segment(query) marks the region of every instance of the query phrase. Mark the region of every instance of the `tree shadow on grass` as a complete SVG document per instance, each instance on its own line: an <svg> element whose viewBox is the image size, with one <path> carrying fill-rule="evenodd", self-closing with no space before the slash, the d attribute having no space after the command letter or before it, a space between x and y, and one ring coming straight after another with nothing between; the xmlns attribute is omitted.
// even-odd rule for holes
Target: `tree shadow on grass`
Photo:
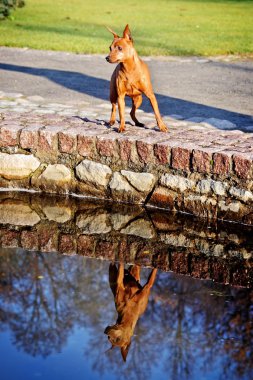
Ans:
<svg viewBox="0 0 253 380"><path fill-rule="evenodd" d="M104 101L108 101L109 95L109 80L102 79L77 72L61 70L29 67L10 64L0 63L0 70L17 72L46 78L51 81L65 88L100 99ZM213 118L227 120L237 125L235 129L244 127L253 123L253 117L249 115L233 112L222 109L188 101L160 94L156 94L160 110L163 116L176 115L180 115L182 118L187 119L194 117L204 118L202 119ZM146 112L153 112L148 100L144 99L141 109ZM213 121L213 125L217 127L215 121Z"/></svg>

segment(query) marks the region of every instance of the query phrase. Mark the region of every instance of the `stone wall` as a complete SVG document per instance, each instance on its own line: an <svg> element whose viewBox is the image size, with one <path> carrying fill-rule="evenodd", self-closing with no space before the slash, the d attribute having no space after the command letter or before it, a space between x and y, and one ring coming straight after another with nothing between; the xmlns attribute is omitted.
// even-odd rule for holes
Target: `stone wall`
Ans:
<svg viewBox="0 0 253 380"><path fill-rule="evenodd" d="M118 205L113 202L99 202L93 203L89 200L74 198L56 197L47 197L38 194L32 195L28 193L1 193L0 194L0 247L7 248L14 248L19 247L26 250L46 252L59 252L63 254L72 255L76 254L108 260L123 260L127 263L137 263L143 266L155 266L165 271L171 271L197 278L210 279L219 282L240 286L253 287L253 254L252 227L242 225L240 229L234 224L222 222L207 222L199 223L196 219L188 215L163 212L153 209L146 212L141 206L134 206Z"/></svg>
<svg viewBox="0 0 253 380"><path fill-rule="evenodd" d="M7 189L27 189L49 193L70 194L107 199L119 202L132 203L184 212L207 218L228 220L253 225L253 134L237 131L221 131L204 123L197 124L181 121L171 127L169 133L163 133L153 130L127 125L126 133L120 134L114 130L105 126L103 122L77 118L52 115L18 114L12 113L0 114L0 187Z"/></svg>

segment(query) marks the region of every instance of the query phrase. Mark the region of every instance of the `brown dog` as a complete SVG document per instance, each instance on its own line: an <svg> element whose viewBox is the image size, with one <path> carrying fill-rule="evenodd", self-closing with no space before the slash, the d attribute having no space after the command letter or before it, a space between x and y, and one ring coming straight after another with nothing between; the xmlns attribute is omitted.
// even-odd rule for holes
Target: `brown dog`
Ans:
<svg viewBox="0 0 253 380"><path fill-rule="evenodd" d="M140 267L136 265L131 266L128 270L124 270L124 264L120 263L118 269L115 264L110 264L109 271L109 280L111 289L114 296L115 304L118 315L118 317L115 325L106 327L104 333L108 335L108 338L111 343L113 348L118 345L121 349L121 353L124 361L125 361L128 353L131 342L131 338L134 332L134 329L139 318L143 314L147 307L150 290L154 283L157 271L157 269L153 269L146 284L141 287L140 280Z"/></svg>
<svg viewBox="0 0 253 380"><path fill-rule="evenodd" d="M119 63L113 73L111 78L110 87L110 100L112 104L112 110L109 124L112 126L116 120L116 105L118 102L120 121L119 133L125 131L125 118L124 114L125 106L125 97L126 95L132 98L132 108L130 114L132 119L137 126L145 126L138 121L135 115L136 109L142 104L142 93L144 93L149 99L153 108L159 129L164 132L167 132L168 130L161 117L156 98L153 91L148 68L146 64L140 59L133 45L133 41L130 30L127 24L123 33L123 37L119 37L115 32L108 28L108 30L113 34L114 39L110 47L110 53L106 58L107 61L111 63Z"/></svg>

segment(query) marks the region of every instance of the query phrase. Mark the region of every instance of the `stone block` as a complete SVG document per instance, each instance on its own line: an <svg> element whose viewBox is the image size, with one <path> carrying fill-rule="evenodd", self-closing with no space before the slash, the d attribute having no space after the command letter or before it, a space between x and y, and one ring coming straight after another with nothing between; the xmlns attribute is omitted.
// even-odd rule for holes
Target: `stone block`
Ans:
<svg viewBox="0 0 253 380"><path fill-rule="evenodd" d="M111 228L109 215L106 211L102 210L98 210L97 212L87 212L79 214L76 219L76 224L79 229L81 229L83 234L91 235L94 234L105 234L111 231Z"/></svg>
<svg viewBox="0 0 253 380"><path fill-rule="evenodd" d="M177 214L165 212L160 210L158 211L154 211L151 213L149 209L149 211L149 215L152 221L152 222L155 227L157 231L161 232L172 231L176 231L181 229L181 225L177 223L178 219Z"/></svg>
<svg viewBox="0 0 253 380"><path fill-rule="evenodd" d="M40 225L37 230L38 231L39 243L39 249L43 252L57 252L58 250L58 228L53 226L54 225L49 226L52 228L49 228L48 224L44 225Z"/></svg>
<svg viewBox="0 0 253 380"><path fill-rule="evenodd" d="M99 241L96 246L95 257L98 258L102 258L107 260L114 261L115 260L116 244L112 242L104 241Z"/></svg>
<svg viewBox="0 0 253 380"><path fill-rule="evenodd" d="M130 159L131 155L132 145L132 141L130 141L127 139L120 139L119 142L119 152L120 158L123 163L128 163Z"/></svg>
<svg viewBox="0 0 253 380"><path fill-rule="evenodd" d="M171 210L171 211L175 211L177 207L178 199L178 194L174 191L173 191L161 186L157 186L148 202L147 201L147 206L151 206L158 207Z"/></svg>
<svg viewBox="0 0 253 380"><path fill-rule="evenodd" d="M96 135L92 134L93 135L90 134L86 135L78 135L77 140L77 150L80 155L84 157L92 158L95 157L96 153Z"/></svg>
<svg viewBox="0 0 253 380"><path fill-rule="evenodd" d="M71 208L63 205L54 205L56 206L50 205L45 205L42 209L44 213L49 221L54 221L58 223L65 223L72 219L72 213Z"/></svg>
<svg viewBox="0 0 253 380"><path fill-rule="evenodd" d="M219 201L218 206L218 211L217 215L219 219L231 221L236 221L251 225L253 222L253 211L252 202L251 205L247 205L238 200L230 199L232 198L227 198L227 199Z"/></svg>
<svg viewBox="0 0 253 380"><path fill-rule="evenodd" d="M118 231L125 227L130 221L136 218L142 211L142 209L137 209L139 210L135 212L131 210L129 211L131 212L112 212L110 215L111 222L113 229L113 230Z"/></svg>
<svg viewBox="0 0 253 380"><path fill-rule="evenodd" d="M236 174L239 178L245 179L249 179L250 178L252 174L252 170L253 166L252 160L242 157L238 155L233 155L234 170Z"/></svg>
<svg viewBox="0 0 253 380"><path fill-rule="evenodd" d="M96 241L93 236L81 235L80 235L77 240L77 250L78 254L85 256L94 257L95 248L96 246Z"/></svg>
<svg viewBox="0 0 253 380"><path fill-rule="evenodd" d="M246 203L250 201L251 203L253 200L253 193L244 189L237 188L233 186L232 186L229 191L230 195Z"/></svg>
<svg viewBox="0 0 253 380"><path fill-rule="evenodd" d="M118 158L119 156L119 151L117 139L118 137L115 132L107 135L98 136L97 139L96 147L98 152L100 156L107 157Z"/></svg>
<svg viewBox="0 0 253 380"><path fill-rule="evenodd" d="M32 209L31 209L29 205L18 200L12 200L10 199L0 203L0 224L9 224L19 226L33 226L39 223L40 219L39 215Z"/></svg>
<svg viewBox="0 0 253 380"><path fill-rule="evenodd" d="M127 227L122 229L121 233L128 235L132 235L140 237L146 239L150 239L154 238L156 234L153 226L151 222L148 220L141 218L136 220L135 220L128 225Z"/></svg>
<svg viewBox="0 0 253 380"><path fill-rule="evenodd" d="M174 169L179 169L187 172L188 171L190 170L190 166L191 152L192 150L190 149L178 147L173 147L172 150L172 162L171 164Z"/></svg>
<svg viewBox="0 0 253 380"><path fill-rule="evenodd" d="M21 245L23 249L36 251L37 250L39 249L39 244L38 235L37 231L29 231L25 230L21 232Z"/></svg>
<svg viewBox="0 0 253 380"><path fill-rule="evenodd" d="M67 131L59 132L58 136L59 146L59 151L62 153L75 154L75 152L77 148L77 134L68 130Z"/></svg>
<svg viewBox="0 0 253 380"><path fill-rule="evenodd" d="M150 173L143 173L121 170L121 173L137 191L143 192L147 194L148 193L152 190L156 181L156 179L154 175Z"/></svg>
<svg viewBox="0 0 253 380"><path fill-rule="evenodd" d="M48 126L45 127L39 131L38 149L42 154L44 157L46 154L50 156L52 155L56 155L58 152L58 133L63 131L65 129L64 128L60 122L60 125L56 125Z"/></svg>
<svg viewBox="0 0 253 380"><path fill-rule="evenodd" d="M153 145L150 143L143 141L137 141L136 144L137 152L141 163L148 164L148 163L152 163L154 159Z"/></svg>
<svg viewBox="0 0 253 380"><path fill-rule="evenodd" d="M196 215L207 218L216 219L217 217L217 203L216 199L210 198L204 195L198 195L193 194L184 197L184 201L180 209L184 211L193 215Z"/></svg>
<svg viewBox="0 0 253 380"><path fill-rule="evenodd" d="M131 261L128 259L132 258L131 255L132 251L131 250L131 246L132 245L128 244L127 238L123 235L122 234L122 239L119 240L118 249L118 259L120 260L127 261Z"/></svg>
<svg viewBox="0 0 253 380"><path fill-rule="evenodd" d="M191 261L191 276L195 277L196 278L206 279L210 279L209 260L209 258L204 256L194 256L193 254Z"/></svg>
<svg viewBox="0 0 253 380"><path fill-rule="evenodd" d="M132 186L130 184L124 176L118 172L115 172L113 175L109 185L113 199L117 201L133 203L142 203L144 202L146 197L144 192L144 194L143 194L139 192Z"/></svg>
<svg viewBox="0 0 253 380"><path fill-rule="evenodd" d="M231 280L231 284L235 286L246 287L252 288L253 271L252 267L250 268L245 268L244 266L240 266L235 269L232 270L230 274Z"/></svg>
<svg viewBox="0 0 253 380"><path fill-rule="evenodd" d="M231 156L224 153L215 153L213 156L213 161L214 161L212 170L214 174L223 175L227 175L230 173L231 169Z"/></svg>
<svg viewBox="0 0 253 380"><path fill-rule="evenodd" d="M35 170L37 170L40 165L40 161L36 157L32 155L18 154L12 154L0 153L0 176L10 180L15 179L21 179L29 177Z"/></svg>
<svg viewBox="0 0 253 380"><path fill-rule="evenodd" d="M112 171L109 166L99 163L85 159L82 162L77 165L76 170L77 177L82 181L86 183L87 182L92 184L96 186L101 186L105 188L108 184L112 175Z"/></svg>
<svg viewBox="0 0 253 380"><path fill-rule="evenodd" d="M76 183L75 192L80 195L85 197L89 197L101 199L106 198L106 199L110 198L109 193L109 191L107 187L97 186L90 182L85 183L80 181L77 181Z"/></svg>
<svg viewBox="0 0 253 380"><path fill-rule="evenodd" d="M61 234L59 237L59 252L66 254L75 254L77 249L76 244L76 240L75 236L68 234Z"/></svg>
<svg viewBox="0 0 253 380"><path fill-rule="evenodd" d="M67 193L74 190L74 182L72 179L71 170L63 164L56 164L52 165L48 165L44 171L37 177L32 177L32 185L43 190L47 192Z"/></svg>
<svg viewBox="0 0 253 380"><path fill-rule="evenodd" d="M20 134L20 144L21 148L26 149L37 149L38 145L39 131L42 127L41 125L30 125L27 127L23 128Z"/></svg>
<svg viewBox="0 0 253 380"><path fill-rule="evenodd" d="M20 235L18 231L16 231L6 230L2 235L1 242L1 246L5 248L6 247L11 248L15 248L19 246L19 239Z"/></svg>
<svg viewBox="0 0 253 380"><path fill-rule="evenodd" d="M228 284L230 280L229 267L227 264L220 259L213 259L210 266L211 276L212 280L216 281L221 283Z"/></svg>
<svg viewBox="0 0 253 380"><path fill-rule="evenodd" d="M219 196L225 196L227 191L228 185L226 182L216 181L211 180L211 189L214 193L215 194Z"/></svg>
<svg viewBox="0 0 253 380"><path fill-rule="evenodd" d="M194 191L195 187L195 182L186 178L185 178L182 176L175 175L166 173L167 174L163 174L160 179L160 184L171 189L176 191L180 191L182 193L187 190L192 191Z"/></svg>
<svg viewBox="0 0 253 380"><path fill-rule="evenodd" d="M19 142L19 135L23 127L18 123L14 123L9 122L8 125L0 127L0 147L6 147L17 146Z"/></svg>
<svg viewBox="0 0 253 380"><path fill-rule="evenodd" d="M159 142L154 145L154 154L156 158L156 162L159 164L163 165L170 164L171 156L171 149L168 143L169 142Z"/></svg>
<svg viewBox="0 0 253 380"><path fill-rule="evenodd" d="M201 193L202 194L207 194L211 192L211 186L212 180L208 179L207 180L203 179L198 182L196 187L196 191Z"/></svg>
<svg viewBox="0 0 253 380"><path fill-rule="evenodd" d="M171 254L170 265L170 269L174 272L182 274L187 274L189 273L188 254L184 252L172 252Z"/></svg>
<svg viewBox="0 0 253 380"><path fill-rule="evenodd" d="M192 163L193 170L198 172L201 173L210 173L212 165L212 153L206 151L198 150L193 150Z"/></svg>

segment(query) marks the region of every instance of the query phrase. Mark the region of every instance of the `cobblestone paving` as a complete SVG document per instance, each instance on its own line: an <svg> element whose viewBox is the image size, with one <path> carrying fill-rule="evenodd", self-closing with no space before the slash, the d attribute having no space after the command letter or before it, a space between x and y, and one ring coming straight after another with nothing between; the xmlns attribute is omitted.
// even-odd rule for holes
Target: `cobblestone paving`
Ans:
<svg viewBox="0 0 253 380"><path fill-rule="evenodd" d="M74 116L84 118L88 121L98 122L101 124L105 124L109 120L111 107L110 103L105 101L98 103L81 102L75 106L70 104L56 103L51 103L47 101L41 96L37 95L29 96L25 96L21 93L4 92L0 91L0 113L13 112L23 114L43 115ZM242 126L238 129L237 125L227 120L215 118L193 117L186 119L181 115L176 115L172 114L163 118L169 128L174 127L182 127L191 126L194 124L201 129L205 126L205 131L213 130L239 130L248 133L253 132L253 118L252 121L252 125ZM138 117L145 125L146 129L156 128L156 122L153 113L144 112L143 110L138 110ZM126 107L126 122L131 124L133 123L129 115L130 111L130 107ZM250 137L241 133L243 141ZM221 141L217 144L221 146ZM225 143L225 138L223 143Z"/></svg>

